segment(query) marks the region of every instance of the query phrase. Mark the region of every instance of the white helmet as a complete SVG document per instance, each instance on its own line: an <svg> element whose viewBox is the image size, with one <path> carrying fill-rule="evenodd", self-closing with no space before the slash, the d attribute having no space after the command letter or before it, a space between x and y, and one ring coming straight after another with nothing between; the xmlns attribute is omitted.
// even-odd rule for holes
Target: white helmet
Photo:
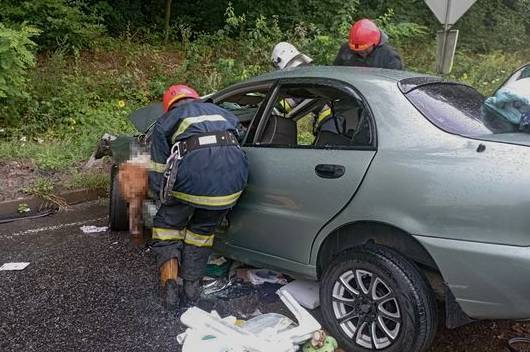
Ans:
<svg viewBox="0 0 530 352"><path fill-rule="evenodd" d="M295 46L287 42L279 42L274 48L272 52L271 59L274 66L279 69L282 69L290 67L296 67L302 64L310 64L313 60L306 55L301 53Z"/></svg>

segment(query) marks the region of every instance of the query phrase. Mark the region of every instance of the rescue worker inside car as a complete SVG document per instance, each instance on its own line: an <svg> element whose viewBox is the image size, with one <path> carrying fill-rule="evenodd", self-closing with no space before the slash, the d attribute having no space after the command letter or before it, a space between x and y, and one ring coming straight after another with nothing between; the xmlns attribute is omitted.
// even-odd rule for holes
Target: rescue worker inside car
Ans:
<svg viewBox="0 0 530 352"><path fill-rule="evenodd" d="M273 49L271 59L273 66L279 70L311 65L313 61L312 58L302 53L293 45L287 42L279 42ZM332 114L332 109L326 105L313 112L313 133L316 137L320 131L324 131L335 134L342 134L345 132L343 127L344 125L343 117L336 114ZM277 108L281 114L286 115L295 109L299 105L308 99L286 97L281 100Z"/></svg>
<svg viewBox="0 0 530 352"><path fill-rule="evenodd" d="M361 19L353 24L350 30L348 42L341 46L334 62L334 66L350 66L373 67L399 70L403 69L403 63L401 58L397 51L387 43L388 37L374 22L368 19Z"/></svg>
<svg viewBox="0 0 530 352"><path fill-rule="evenodd" d="M200 101L198 93L190 87L183 85L174 85L165 92L163 100L165 112L155 123L151 140L151 168L149 174L149 183L152 192L160 197L161 205L153 221L152 237L153 241L151 248L157 256L157 260L160 271L160 282L163 303L169 308L175 308L180 304L197 304L201 290L201 282L214 239L214 231L230 209L235 205L247 182L248 171L247 158L237 143L236 130L239 121L235 115L213 104ZM179 273L183 280L183 296L176 280Z"/></svg>

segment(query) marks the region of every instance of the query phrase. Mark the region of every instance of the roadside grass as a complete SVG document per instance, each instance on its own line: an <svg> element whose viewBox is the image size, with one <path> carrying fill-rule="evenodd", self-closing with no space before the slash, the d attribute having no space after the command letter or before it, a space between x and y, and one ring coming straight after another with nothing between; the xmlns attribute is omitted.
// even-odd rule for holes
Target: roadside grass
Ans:
<svg viewBox="0 0 530 352"><path fill-rule="evenodd" d="M467 84L475 88L485 95L488 96L494 93L497 88L507 79L514 70L525 64L530 62L530 49L524 49L510 52L502 51L496 51L486 54L475 53L463 50L457 50L454 61L453 70L446 78L450 80L457 81ZM400 51L403 55L407 70L432 74L437 75L435 72L435 55L436 49L434 45L409 45L404 46Z"/></svg>
<svg viewBox="0 0 530 352"><path fill-rule="evenodd" d="M19 139L12 139L0 142L0 156L3 161L19 160L25 160L30 161L40 170L61 172L76 168L83 160L87 160L90 155L93 151L97 140L97 136L87 136L87 138L69 138L62 140L52 140L41 143L32 140L28 142L24 142Z"/></svg>
<svg viewBox="0 0 530 352"><path fill-rule="evenodd" d="M31 76L31 98L19 103L11 125L0 128L0 161L30 161L40 171L68 175L68 184L54 185L69 188L94 188L107 187L107 176L95 172L79 170L82 163L87 160L95 149L98 139L105 133L117 134L133 132L134 128L127 119L129 113L158 99L169 84L181 82L192 84L201 94L210 93L228 85L270 70L269 51L279 34L273 31L271 35L257 40L249 38L236 42L232 38L203 37L194 42L186 42L177 47L166 47L134 43L124 40L106 40L92 50L68 56L56 52L39 57L39 64ZM530 49L508 53L499 51L487 54L478 54L465 51L457 51L453 72L446 78L463 82L475 87L485 94L491 94L514 69L529 61ZM400 49L403 55L408 70L430 73L434 73L435 47L431 44L404 43ZM303 48L320 63L332 48L318 45L322 40L303 41L299 39ZM301 129L307 133L300 136L301 141L308 142L312 140L309 124ZM38 186L39 192L43 190L42 184Z"/></svg>
<svg viewBox="0 0 530 352"><path fill-rule="evenodd" d="M67 189L80 189L82 188L94 190L101 189L108 189L109 185L109 176L105 173L92 170L85 171L87 172L77 171L73 172L70 179L65 182L64 185Z"/></svg>
<svg viewBox="0 0 530 352"><path fill-rule="evenodd" d="M22 190L25 194L39 198L52 203L61 208L66 208L68 205L65 200L58 196L54 194L55 187L54 183L50 180L45 178L38 178L32 185L24 188Z"/></svg>

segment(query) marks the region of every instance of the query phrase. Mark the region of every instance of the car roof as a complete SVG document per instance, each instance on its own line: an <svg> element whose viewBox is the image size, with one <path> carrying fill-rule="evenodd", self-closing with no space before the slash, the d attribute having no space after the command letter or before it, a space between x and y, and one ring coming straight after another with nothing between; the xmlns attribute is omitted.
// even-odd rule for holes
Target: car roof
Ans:
<svg viewBox="0 0 530 352"><path fill-rule="evenodd" d="M443 80L439 77L408 71L384 69L379 68L357 67L333 66L306 66L290 69L278 70L255 77L241 83L248 84L265 81L290 78L309 78L334 79L346 82L351 84L356 85L365 81L369 81L373 83L382 82L394 83L405 79L429 77Z"/></svg>

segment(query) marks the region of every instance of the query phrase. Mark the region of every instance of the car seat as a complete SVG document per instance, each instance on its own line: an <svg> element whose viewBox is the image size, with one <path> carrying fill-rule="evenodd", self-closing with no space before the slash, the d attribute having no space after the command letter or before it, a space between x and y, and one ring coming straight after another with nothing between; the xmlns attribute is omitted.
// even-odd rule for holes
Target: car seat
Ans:
<svg viewBox="0 0 530 352"><path fill-rule="evenodd" d="M295 121L273 114L268 121L260 143L260 144L283 145L293 146L297 145L297 125Z"/></svg>
<svg viewBox="0 0 530 352"><path fill-rule="evenodd" d="M337 134L330 131L322 130L318 130L314 144L318 146L332 145L336 146L340 145L344 146L348 146L352 145L352 139L356 132L358 131L361 113L363 108L350 99L345 99L332 104L333 115L329 118L334 119L339 126L339 130L342 130L342 134Z"/></svg>

